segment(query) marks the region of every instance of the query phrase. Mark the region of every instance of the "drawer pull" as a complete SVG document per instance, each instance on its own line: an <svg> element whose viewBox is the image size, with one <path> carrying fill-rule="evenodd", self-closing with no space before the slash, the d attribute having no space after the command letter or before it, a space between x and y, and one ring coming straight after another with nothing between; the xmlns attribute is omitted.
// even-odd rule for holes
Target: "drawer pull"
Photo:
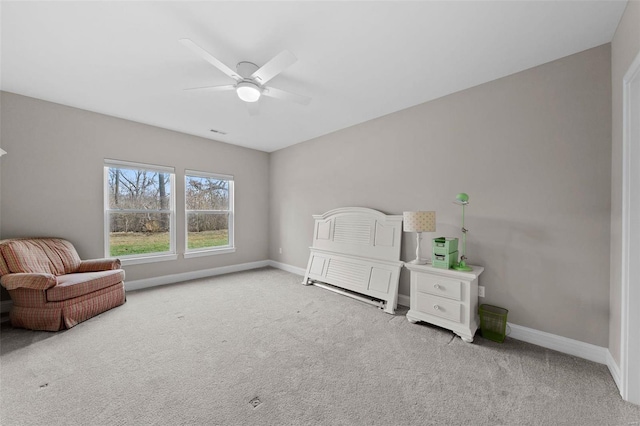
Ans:
<svg viewBox="0 0 640 426"><path fill-rule="evenodd" d="M434 289L440 289L440 286L437 284L435 284L433 285Z"/></svg>
<svg viewBox="0 0 640 426"><path fill-rule="evenodd" d="M435 311L436 309L436 311L440 310L440 308L436 303L433 307Z"/></svg>

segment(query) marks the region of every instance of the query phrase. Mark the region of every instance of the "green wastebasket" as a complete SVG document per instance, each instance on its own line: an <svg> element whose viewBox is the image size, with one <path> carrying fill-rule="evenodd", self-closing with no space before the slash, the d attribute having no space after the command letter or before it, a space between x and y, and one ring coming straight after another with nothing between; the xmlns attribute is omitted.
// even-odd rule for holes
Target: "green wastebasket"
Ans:
<svg viewBox="0 0 640 426"><path fill-rule="evenodd" d="M483 304L479 306L480 325L482 337L495 342L501 343L505 340L508 310L497 306Z"/></svg>

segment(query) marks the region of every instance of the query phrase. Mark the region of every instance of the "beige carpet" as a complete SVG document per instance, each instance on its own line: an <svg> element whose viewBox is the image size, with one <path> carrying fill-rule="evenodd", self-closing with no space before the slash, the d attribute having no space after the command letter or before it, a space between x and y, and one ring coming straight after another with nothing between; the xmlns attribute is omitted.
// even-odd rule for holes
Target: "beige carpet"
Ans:
<svg viewBox="0 0 640 426"><path fill-rule="evenodd" d="M402 314L391 316L367 304L315 287L301 286L301 277L269 268L128 293L128 303L63 332L53 333L13 329L4 323L1 330L0 387L0 424L5 425L178 425L182 424L239 425L627 425L640 423L640 407L623 402L605 366L507 338L503 345L478 338L468 345L446 330L422 324L410 324Z"/></svg>

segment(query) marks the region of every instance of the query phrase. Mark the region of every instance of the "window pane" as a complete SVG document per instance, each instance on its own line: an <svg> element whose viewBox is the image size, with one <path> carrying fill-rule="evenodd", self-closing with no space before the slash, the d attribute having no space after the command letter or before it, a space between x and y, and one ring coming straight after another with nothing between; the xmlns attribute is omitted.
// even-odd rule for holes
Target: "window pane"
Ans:
<svg viewBox="0 0 640 426"><path fill-rule="evenodd" d="M117 168L110 167L108 179L109 193L109 209L139 209L168 210L170 207L170 191L171 187L170 180L171 173L163 173L139 169Z"/></svg>
<svg viewBox="0 0 640 426"><path fill-rule="evenodd" d="M187 249L198 249L229 245L228 224L228 214L187 213L188 226L187 239Z"/></svg>
<svg viewBox="0 0 640 426"><path fill-rule="evenodd" d="M186 210L229 210L229 182L225 180L193 176L186 176Z"/></svg>
<svg viewBox="0 0 640 426"><path fill-rule="evenodd" d="M112 212L109 216L110 225L109 242L109 256L117 256L157 253L170 251L170 213L118 213Z"/></svg>

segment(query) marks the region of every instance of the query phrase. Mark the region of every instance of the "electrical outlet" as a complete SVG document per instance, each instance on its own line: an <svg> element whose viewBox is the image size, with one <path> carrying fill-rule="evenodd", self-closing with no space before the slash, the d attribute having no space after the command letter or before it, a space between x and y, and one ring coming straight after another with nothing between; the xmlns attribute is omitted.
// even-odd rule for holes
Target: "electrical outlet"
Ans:
<svg viewBox="0 0 640 426"><path fill-rule="evenodd" d="M279 254L282 254L283 253L283 249L281 248L279 248Z"/></svg>
<svg viewBox="0 0 640 426"><path fill-rule="evenodd" d="M478 296L481 297L485 297L485 287L483 286L478 286Z"/></svg>

